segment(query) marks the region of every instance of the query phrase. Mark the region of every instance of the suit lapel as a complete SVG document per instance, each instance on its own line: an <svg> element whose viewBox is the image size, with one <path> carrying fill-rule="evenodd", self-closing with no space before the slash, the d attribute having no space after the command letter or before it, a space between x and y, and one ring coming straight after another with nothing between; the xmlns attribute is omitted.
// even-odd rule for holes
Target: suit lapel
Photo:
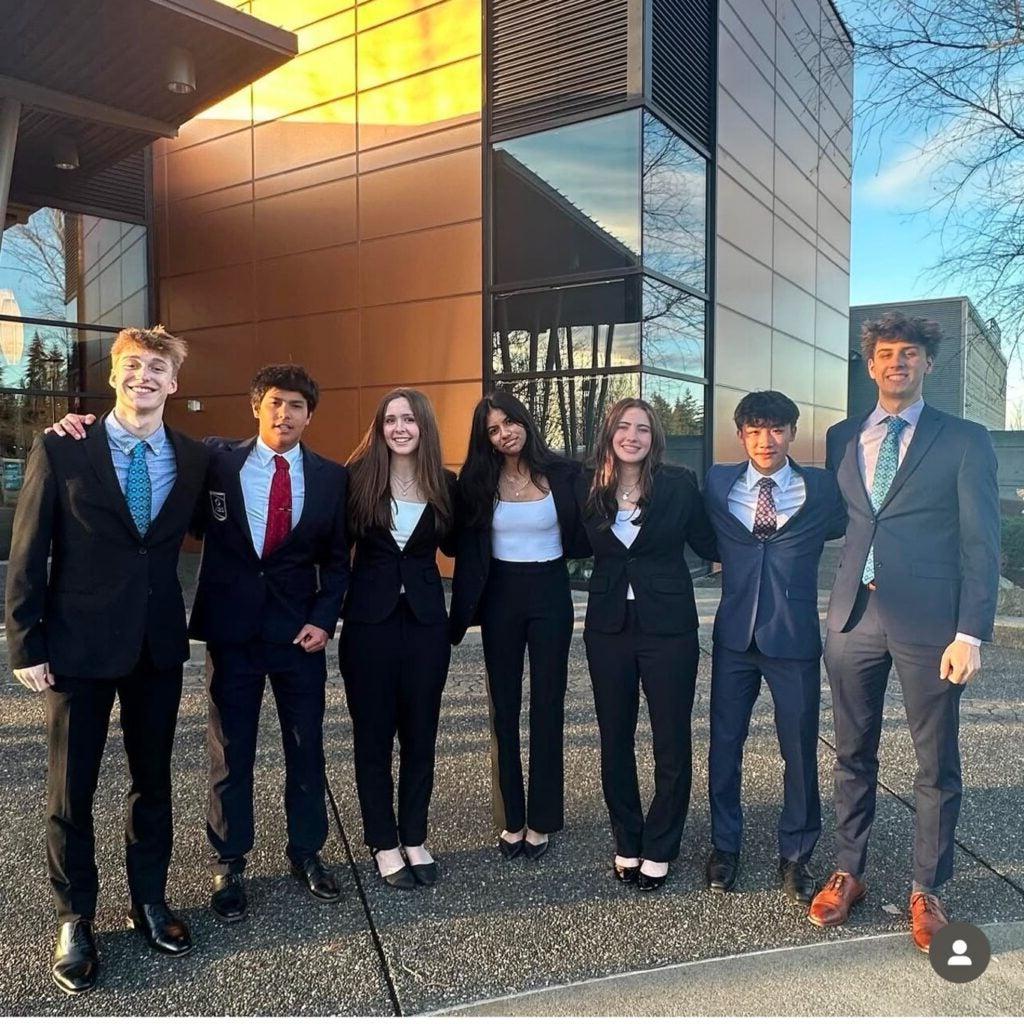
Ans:
<svg viewBox="0 0 1024 1024"><path fill-rule="evenodd" d="M941 417L926 404L922 410L907 452L878 511L881 512L892 500L918 465L935 440L942 428Z"/></svg>
<svg viewBox="0 0 1024 1024"><path fill-rule="evenodd" d="M803 480L805 491L803 504L790 516L786 523L773 534L768 540L770 542L789 529L795 521L804 515L816 497L812 492L812 481L794 459L790 459L791 472L797 475Z"/></svg>
<svg viewBox="0 0 1024 1024"><path fill-rule="evenodd" d="M845 448L843 457L838 468L837 477L844 497L848 500L861 500L863 510L874 516L872 505L860 467L858 451L859 438L868 417L866 415L854 428Z"/></svg>
<svg viewBox="0 0 1024 1024"><path fill-rule="evenodd" d="M254 436L235 448L214 456L222 461L222 475L228 517L246 540L248 549L258 558L260 554L255 551L246 509L240 475L243 467L256 442Z"/></svg>
<svg viewBox="0 0 1024 1024"><path fill-rule="evenodd" d="M314 503L322 499L321 478L320 474L324 466L323 460L316 454L300 443L302 459L303 482L304 486L302 511L299 520L276 549L274 553L285 549L308 527L308 523L315 517Z"/></svg>
<svg viewBox="0 0 1024 1024"><path fill-rule="evenodd" d="M721 522L726 525L736 541L752 544L756 542L752 532L745 527L743 523L734 516L729 508L728 499L732 489L746 474L748 463L744 462L731 467L733 472L720 475L720 484L716 482L711 496L712 500L718 507Z"/></svg>
<svg viewBox="0 0 1024 1024"><path fill-rule="evenodd" d="M88 458L101 486L132 535L141 541L142 537L132 517L115 472L106 427L107 413L99 422L96 429L88 431L84 442Z"/></svg>
<svg viewBox="0 0 1024 1024"><path fill-rule="evenodd" d="M193 492L192 481L194 466L184 453L185 446L179 442L181 437L164 424L167 442L171 445L175 455L175 479L171 489L157 515L153 518L146 536L152 535L158 526L163 524L166 519L177 511L184 497Z"/></svg>

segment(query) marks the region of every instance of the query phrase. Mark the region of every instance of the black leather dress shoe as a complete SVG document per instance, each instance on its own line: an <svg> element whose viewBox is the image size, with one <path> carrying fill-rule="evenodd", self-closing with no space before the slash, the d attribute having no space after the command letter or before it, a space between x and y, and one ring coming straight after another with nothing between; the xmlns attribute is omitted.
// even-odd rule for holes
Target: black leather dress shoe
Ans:
<svg viewBox="0 0 1024 1024"><path fill-rule="evenodd" d="M73 995L81 994L95 987L98 975L99 962L92 921L82 918L62 924L59 929L52 967L52 977L59 988L66 993Z"/></svg>
<svg viewBox="0 0 1024 1024"><path fill-rule="evenodd" d="M186 955L192 951L193 946L188 929L184 922L171 911L165 902L131 906L127 924L141 934L151 948L167 956L178 957Z"/></svg>
<svg viewBox="0 0 1024 1024"><path fill-rule="evenodd" d="M247 900L241 873L218 874L213 877L213 890L210 902L211 909L217 917L228 923L234 923L247 918Z"/></svg>
<svg viewBox="0 0 1024 1024"><path fill-rule="evenodd" d="M637 884L640 871L639 865L631 866L623 866L613 861L613 868L614 874L618 881L625 884Z"/></svg>
<svg viewBox="0 0 1024 1024"><path fill-rule="evenodd" d="M416 888L416 879L409 866L405 864L398 870L386 875L381 871L380 865L376 858L377 849L371 849L371 854L378 874L383 882L393 888L408 891Z"/></svg>
<svg viewBox="0 0 1024 1024"><path fill-rule="evenodd" d="M803 906L809 906L813 900L817 890L817 884L814 877L805 864L791 861L780 857L779 868L779 874L783 890L787 896L793 903Z"/></svg>
<svg viewBox="0 0 1024 1024"><path fill-rule="evenodd" d="M438 870L436 862L420 864L409 864L408 867L416 883L425 886L434 886L438 878Z"/></svg>
<svg viewBox="0 0 1024 1024"><path fill-rule="evenodd" d="M642 891L652 891L662 887L665 883L668 877L667 873L661 876L653 876L646 874L640 869L638 869L637 880L638 888Z"/></svg>
<svg viewBox="0 0 1024 1024"><path fill-rule="evenodd" d="M737 880L739 860L739 854L713 849L706 866L706 876L709 889L716 892L727 892L733 889Z"/></svg>
<svg viewBox="0 0 1024 1024"><path fill-rule="evenodd" d="M524 838L513 842L508 841L499 836L498 841L498 846L504 859L510 860L514 859L524 852Z"/></svg>
<svg viewBox="0 0 1024 1024"><path fill-rule="evenodd" d="M546 840L539 844L534 844L524 840L523 847L523 854L529 860L535 861L540 859L547 851L549 846L549 841Z"/></svg>
<svg viewBox="0 0 1024 1024"><path fill-rule="evenodd" d="M299 864L292 864L291 871L294 876L299 879L313 896L322 902L334 902L340 899L341 893L333 875L325 866L318 855L312 855L304 860Z"/></svg>

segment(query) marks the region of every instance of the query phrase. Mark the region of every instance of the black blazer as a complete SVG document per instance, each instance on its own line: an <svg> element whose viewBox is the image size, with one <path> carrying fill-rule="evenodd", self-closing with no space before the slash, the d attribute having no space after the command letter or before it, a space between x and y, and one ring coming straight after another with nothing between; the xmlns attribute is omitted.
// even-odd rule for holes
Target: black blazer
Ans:
<svg viewBox="0 0 1024 1024"><path fill-rule="evenodd" d="M450 617L451 640L455 645L460 642L470 625L479 624L479 604L486 584L491 558L491 523L481 526L468 526L468 515L460 489L456 487L456 561L453 578ZM565 558L584 558L590 554L590 546L582 526L574 490L582 469L581 464L565 459L559 459L546 474L556 508L561 534L563 551Z"/></svg>
<svg viewBox="0 0 1024 1024"><path fill-rule="evenodd" d="M444 591L436 560L438 546L447 554L455 553L449 542L454 535L454 523L443 536L437 531L433 507L428 503L404 549L400 549L389 531L374 528L356 542L350 582L344 609L344 618L347 622L378 623L386 619L397 605L402 587L410 607L417 620L425 625L447 622ZM446 470L446 482L454 502L455 474Z"/></svg>
<svg viewBox="0 0 1024 1024"><path fill-rule="evenodd" d="M111 679L127 675L137 663L145 641L157 669L170 668L189 659L183 599L177 573L178 553L197 506L209 457L203 445L165 426L177 462L176 481L144 537L139 534L117 480L103 417L82 442L52 434L39 435L33 443L15 516L6 584L6 624L11 668L23 668L47 662L56 675ZM47 559L52 553L52 565L47 579Z"/></svg>
<svg viewBox="0 0 1024 1024"><path fill-rule="evenodd" d="M256 441L255 437L239 443L210 437L211 458L204 498L204 545L198 585L188 635L212 644L244 643L258 637L273 643L291 643L305 623L315 625L333 636L349 577L349 556L345 519L345 502L348 476L346 468L313 452L303 445L304 502L301 517L286 539L264 560L252 545L239 474Z"/></svg>
<svg viewBox="0 0 1024 1024"><path fill-rule="evenodd" d="M698 555L709 560L717 560L717 543L693 472L682 467L664 465L655 471L652 491L638 536L627 549L610 529L599 529L603 517L591 512L581 518L594 553L594 569L590 580L585 630L607 633L621 632L625 622L628 584L634 589L636 615L641 629L648 634L678 635L697 629L698 623L691 574L683 553L687 542ZM588 472L577 481L576 492L581 509L585 508L593 473Z"/></svg>

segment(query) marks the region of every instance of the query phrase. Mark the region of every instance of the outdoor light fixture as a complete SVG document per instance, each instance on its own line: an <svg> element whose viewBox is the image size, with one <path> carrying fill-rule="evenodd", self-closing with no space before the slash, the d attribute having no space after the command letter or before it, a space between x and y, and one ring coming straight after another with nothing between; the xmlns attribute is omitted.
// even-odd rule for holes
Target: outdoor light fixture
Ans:
<svg viewBox="0 0 1024 1024"><path fill-rule="evenodd" d="M200 412L203 408L202 402L197 399L188 399L186 403L187 412Z"/></svg>
<svg viewBox="0 0 1024 1024"><path fill-rule="evenodd" d="M71 138L63 135L56 135L52 141L52 154L55 168L64 171L72 171L79 168L79 157L76 144Z"/></svg>
<svg viewBox="0 0 1024 1024"><path fill-rule="evenodd" d="M176 94L190 94L196 91L196 74L194 58L190 52L179 47L172 47L168 54L166 69L166 86L169 91Z"/></svg>

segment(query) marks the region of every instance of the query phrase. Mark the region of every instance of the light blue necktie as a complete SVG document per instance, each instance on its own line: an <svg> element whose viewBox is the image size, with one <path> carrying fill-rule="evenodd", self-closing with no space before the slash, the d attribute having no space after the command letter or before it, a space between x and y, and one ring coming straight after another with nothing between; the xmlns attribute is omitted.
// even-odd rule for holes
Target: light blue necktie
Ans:
<svg viewBox="0 0 1024 1024"><path fill-rule="evenodd" d="M144 536L149 528L151 519L152 487L145 455L147 446L145 442L138 442L131 451L126 481L125 495L130 512L140 534Z"/></svg>
<svg viewBox="0 0 1024 1024"><path fill-rule="evenodd" d="M899 461L900 433L908 425L907 421L897 416L891 416L886 418L887 432L880 446L870 496L872 507L877 512L886 498L898 469ZM862 582L867 585L875 578L873 544L869 551L862 576Z"/></svg>

